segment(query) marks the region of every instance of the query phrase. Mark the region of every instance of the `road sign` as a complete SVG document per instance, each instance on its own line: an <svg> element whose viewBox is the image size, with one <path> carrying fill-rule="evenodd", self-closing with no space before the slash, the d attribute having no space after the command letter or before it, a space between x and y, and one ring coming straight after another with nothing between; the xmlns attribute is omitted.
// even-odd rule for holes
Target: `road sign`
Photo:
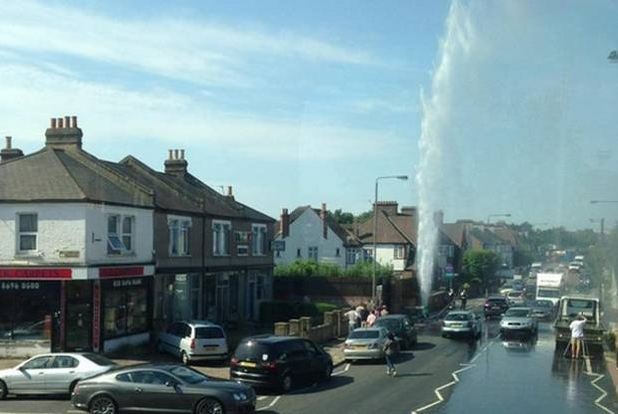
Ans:
<svg viewBox="0 0 618 414"><path fill-rule="evenodd" d="M445 267L445 273L453 273L453 269L454 270L452 265L451 264L447 264Z"/></svg>
<svg viewBox="0 0 618 414"><path fill-rule="evenodd" d="M444 277L447 278L453 278L458 276L458 273L446 272L448 273L445 273Z"/></svg>

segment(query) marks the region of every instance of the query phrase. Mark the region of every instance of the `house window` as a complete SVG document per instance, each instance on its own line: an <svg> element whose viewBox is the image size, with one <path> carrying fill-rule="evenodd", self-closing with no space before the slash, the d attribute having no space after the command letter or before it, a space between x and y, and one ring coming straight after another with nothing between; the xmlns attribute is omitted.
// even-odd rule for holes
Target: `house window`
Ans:
<svg viewBox="0 0 618 414"><path fill-rule="evenodd" d="M347 249L346 254L346 264L354 264L356 263L357 251L356 249Z"/></svg>
<svg viewBox="0 0 618 414"><path fill-rule="evenodd" d="M336 248L336 257L340 257L340 248Z"/></svg>
<svg viewBox="0 0 618 414"><path fill-rule="evenodd" d="M302 256L301 249L299 248L297 249L297 253L296 257L298 258L302 258Z"/></svg>
<svg viewBox="0 0 618 414"><path fill-rule="evenodd" d="M253 224L252 227L252 255L257 256L264 255L266 252L266 225L258 224Z"/></svg>
<svg viewBox="0 0 618 414"><path fill-rule="evenodd" d="M37 249L38 215L33 213L26 214L18 214L18 248L19 252L29 252L38 250Z"/></svg>
<svg viewBox="0 0 618 414"><path fill-rule="evenodd" d="M308 259L311 260L317 261L318 259L318 248L317 246L313 246L308 248Z"/></svg>
<svg viewBox="0 0 618 414"><path fill-rule="evenodd" d="M395 245L395 253L394 258L397 259L404 259L405 257L405 246L401 245L397 245L396 247Z"/></svg>
<svg viewBox="0 0 618 414"><path fill-rule="evenodd" d="M373 250L371 249L363 249L363 257L364 261L371 262L373 259Z"/></svg>
<svg viewBox="0 0 618 414"><path fill-rule="evenodd" d="M170 256L186 256L190 254L189 245L189 239L191 223L191 220L187 219L172 219L168 221L170 234L169 245Z"/></svg>
<svg viewBox="0 0 618 414"><path fill-rule="evenodd" d="M213 253L215 256L230 255L230 246L231 222L213 221L212 229L213 231Z"/></svg>
<svg viewBox="0 0 618 414"><path fill-rule="evenodd" d="M108 231L107 240L107 251L108 255L113 255L128 254L134 252L134 234L135 218L132 216L110 215L109 214L107 222Z"/></svg>

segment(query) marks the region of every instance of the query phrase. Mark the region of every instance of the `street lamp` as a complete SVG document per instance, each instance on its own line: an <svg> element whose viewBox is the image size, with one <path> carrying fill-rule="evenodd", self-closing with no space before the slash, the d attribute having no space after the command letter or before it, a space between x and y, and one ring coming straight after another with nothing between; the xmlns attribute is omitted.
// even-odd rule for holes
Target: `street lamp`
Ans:
<svg viewBox="0 0 618 414"><path fill-rule="evenodd" d="M600 225L600 230L601 238L605 237L604 236L604 228L605 218L597 219L589 218L591 219L589 219L591 223L599 223Z"/></svg>
<svg viewBox="0 0 618 414"><path fill-rule="evenodd" d="M376 281L377 259L377 214L378 192L378 184L380 180L391 179L408 180L408 175L393 175L391 176L381 176L376 178L375 183L374 211L373 224L373 254L372 277L372 300L374 307L376 304Z"/></svg>
<svg viewBox="0 0 618 414"><path fill-rule="evenodd" d="M491 217L511 217L511 215L510 213L506 213L504 214L491 214L487 216L487 218L486 223L489 224L490 222Z"/></svg>

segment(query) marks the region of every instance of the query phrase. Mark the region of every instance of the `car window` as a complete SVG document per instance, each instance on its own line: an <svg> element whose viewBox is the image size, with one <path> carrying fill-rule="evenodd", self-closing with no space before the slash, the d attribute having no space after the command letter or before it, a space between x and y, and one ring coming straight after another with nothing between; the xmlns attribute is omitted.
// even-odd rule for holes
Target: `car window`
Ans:
<svg viewBox="0 0 618 414"><path fill-rule="evenodd" d="M195 337L202 339L217 339L224 338L224 333L222 329L218 327L197 327Z"/></svg>
<svg viewBox="0 0 618 414"><path fill-rule="evenodd" d="M181 336L186 337L192 337L192 330L191 326L184 324L183 327Z"/></svg>
<svg viewBox="0 0 618 414"><path fill-rule="evenodd" d="M317 354L318 352L318 350L313 343L307 340L304 340L303 342L305 349L306 350L311 353Z"/></svg>
<svg viewBox="0 0 618 414"><path fill-rule="evenodd" d="M74 368L78 366L79 365L79 361L77 359L70 356L56 356L53 361L51 368Z"/></svg>
<svg viewBox="0 0 618 414"><path fill-rule="evenodd" d="M50 364L51 366L52 356L41 356L43 357L38 357L33 359L29 361L25 364L23 366L24 369L40 369L49 368Z"/></svg>
<svg viewBox="0 0 618 414"><path fill-rule="evenodd" d="M131 378L134 383L144 384L163 385L169 381L173 381L173 377L158 371L142 370L144 371L135 371L131 373Z"/></svg>
<svg viewBox="0 0 618 414"><path fill-rule="evenodd" d="M178 366L171 369L170 372L184 381L190 384L195 384L209 380L210 378L206 375L194 369L182 366Z"/></svg>
<svg viewBox="0 0 618 414"><path fill-rule="evenodd" d="M352 339L369 339L378 338L380 334L380 331L376 330L356 330L351 333L350 332L349 338Z"/></svg>
<svg viewBox="0 0 618 414"><path fill-rule="evenodd" d="M124 374L119 374L115 377L117 381L124 382L132 382L131 379L131 377L129 373L122 373Z"/></svg>
<svg viewBox="0 0 618 414"><path fill-rule="evenodd" d="M530 312L526 309L510 309L506 311L505 316L510 317L527 317L529 313Z"/></svg>
<svg viewBox="0 0 618 414"><path fill-rule="evenodd" d="M462 313L456 313L454 314L447 314L445 318L444 319L448 321L464 321L470 319L470 315Z"/></svg>
<svg viewBox="0 0 618 414"><path fill-rule="evenodd" d="M297 340L293 340L286 343L286 352L289 357L296 356L300 356L306 354L307 349L306 348L303 342L304 341Z"/></svg>
<svg viewBox="0 0 618 414"><path fill-rule="evenodd" d="M234 357L239 360L264 361L272 360L277 358L278 354L273 347L263 343L255 341L247 341L241 342L235 350Z"/></svg>

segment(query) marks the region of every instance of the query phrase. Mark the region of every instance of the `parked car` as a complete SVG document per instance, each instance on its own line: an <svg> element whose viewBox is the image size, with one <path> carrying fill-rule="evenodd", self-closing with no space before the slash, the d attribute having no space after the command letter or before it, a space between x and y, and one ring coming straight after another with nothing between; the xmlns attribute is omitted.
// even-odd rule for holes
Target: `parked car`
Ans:
<svg viewBox="0 0 618 414"><path fill-rule="evenodd" d="M53 353L49 354L40 354L25 361L12 368L0 370L0 399L4 399L7 395L32 394L70 394L79 381L108 371L117 366L114 362L98 354L84 353Z"/></svg>
<svg viewBox="0 0 618 414"><path fill-rule="evenodd" d="M166 352L179 357L184 364L187 365L194 361L213 360L224 360L228 358L228 347L225 333L222 327L211 322L207 321L183 321L173 323L168 327L166 331L160 334L157 343L157 348L159 352Z"/></svg>
<svg viewBox="0 0 618 414"><path fill-rule="evenodd" d="M524 292L522 291L512 290L514 291L510 291L507 295L507 298L510 306L521 306L525 305L525 301L526 303Z"/></svg>
<svg viewBox="0 0 618 414"><path fill-rule="evenodd" d="M72 403L77 409L86 410L93 414L115 414L121 412L149 412L211 414L218 413L234 414L254 412L257 397L251 387L232 381L212 378L194 369L178 364L141 364L113 371L81 382L76 386L72 395Z"/></svg>
<svg viewBox="0 0 618 414"><path fill-rule="evenodd" d="M555 316L555 310L556 310L555 306L551 300L546 300L540 299L542 300L535 300L530 303L530 307L532 308L532 312L533 316L539 320L552 320Z"/></svg>
<svg viewBox="0 0 618 414"><path fill-rule="evenodd" d="M346 361L350 360L367 359L380 359L384 358L384 344L387 338L388 332L384 327L372 328L358 328L351 332L344 343L344 354Z"/></svg>
<svg viewBox="0 0 618 414"><path fill-rule="evenodd" d="M458 336L456 335L467 336L473 338L480 338L482 331L482 323L479 316L475 315L472 311L450 311L445 317L442 324L442 337Z"/></svg>
<svg viewBox="0 0 618 414"><path fill-rule="evenodd" d="M500 323L500 334L504 336L517 333L524 334L531 336L538 334L538 323L537 319L533 317L532 308L526 307L512 307L505 312Z"/></svg>
<svg viewBox="0 0 618 414"><path fill-rule="evenodd" d="M46 321L42 320L35 323L20 327L16 327L11 330L4 333L3 335L5 339L18 340L30 340L45 339L45 327Z"/></svg>
<svg viewBox="0 0 618 414"><path fill-rule="evenodd" d="M399 314L390 314L378 318L372 327L381 327L385 328L395 336L399 344L401 349L409 349L417 345L417 331L411 319L407 315Z"/></svg>
<svg viewBox="0 0 618 414"><path fill-rule="evenodd" d="M237 347L231 359L230 378L252 385L260 387L278 388L283 392L289 392L299 381L311 378L316 378L324 380L330 379L333 367L332 359L329 354L310 340L301 338L269 335L263 335L243 339Z"/></svg>
<svg viewBox="0 0 618 414"><path fill-rule="evenodd" d="M503 296L494 296L486 299L484 306L484 314L487 319L496 316L500 316L509 308L509 304L507 298Z"/></svg>

